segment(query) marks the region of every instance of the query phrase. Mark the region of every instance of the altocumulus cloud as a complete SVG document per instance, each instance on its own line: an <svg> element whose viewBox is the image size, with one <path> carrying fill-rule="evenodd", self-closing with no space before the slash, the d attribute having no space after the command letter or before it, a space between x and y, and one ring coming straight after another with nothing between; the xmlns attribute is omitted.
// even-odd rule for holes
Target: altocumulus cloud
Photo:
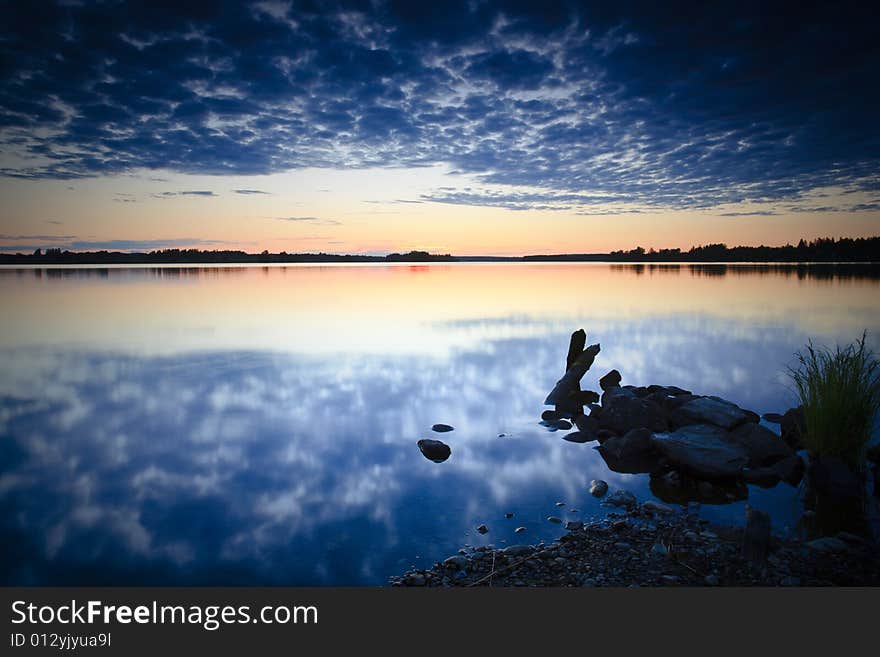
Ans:
<svg viewBox="0 0 880 657"><path fill-rule="evenodd" d="M34 178L76 178L149 168L196 174L262 175L301 167L446 166L488 184L541 189L545 200L506 201L486 195L440 194L444 201L512 207L582 208L612 201L667 207L703 207L748 200L793 200L814 187L835 185L854 190L876 188L880 141L875 112L880 96L876 82L880 52L869 6L774 6L742 1L678 9L652 2L581 3L546 0L539 3L473 2L332 2L318 11L280 3L186 2L165 10L149 3L22 4L6 12L0 32L3 65L0 69L0 147L22 165L4 167L2 175ZM559 202L551 197L574 194L585 198Z"/></svg>

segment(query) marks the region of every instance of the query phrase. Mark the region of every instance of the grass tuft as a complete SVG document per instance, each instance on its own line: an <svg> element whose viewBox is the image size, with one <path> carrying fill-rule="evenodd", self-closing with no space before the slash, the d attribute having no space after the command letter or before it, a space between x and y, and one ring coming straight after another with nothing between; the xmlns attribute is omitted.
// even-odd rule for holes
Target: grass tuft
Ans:
<svg viewBox="0 0 880 657"><path fill-rule="evenodd" d="M865 464L865 448L870 439L875 416L880 408L880 365L866 344L866 332L862 337L845 348L838 347L833 351L809 343L805 349L796 354L798 365L788 369L804 409L806 434L804 440L810 454L815 457L838 456L855 471L863 471Z"/></svg>

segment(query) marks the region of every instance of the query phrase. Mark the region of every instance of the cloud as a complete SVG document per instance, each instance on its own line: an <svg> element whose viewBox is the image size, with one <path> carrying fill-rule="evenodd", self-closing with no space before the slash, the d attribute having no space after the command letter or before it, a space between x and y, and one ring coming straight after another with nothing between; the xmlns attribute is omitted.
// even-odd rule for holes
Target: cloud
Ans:
<svg viewBox="0 0 880 657"><path fill-rule="evenodd" d="M68 179L149 169L204 175L259 175L301 168L415 167L440 164L489 184L606 196L666 208L704 208L750 200L796 201L811 188L834 185L860 190L877 188L880 132L873 110L880 102L876 73L880 65L870 7L814 6L769 12L726 1L671 12L650 2L581 6L577 3L454 2L426 8L403 3L364 4L342 1L317 12L278 3L227 4L213 11L186 2L160 14L144 4L122 2L96 10L91 4L22 6L0 28L4 66L0 99L0 149L33 164L0 169L0 174L11 177ZM522 201L509 209L554 208L562 204Z"/></svg>
<svg viewBox="0 0 880 657"><path fill-rule="evenodd" d="M179 191L171 192L169 191L151 194L155 198L168 198L178 196L187 196L210 197L217 197L216 193L212 191L196 190L191 190L187 191Z"/></svg>
<svg viewBox="0 0 880 657"><path fill-rule="evenodd" d="M75 236L44 236L40 235L24 236L16 236L0 235L0 240L38 240L44 243L0 245L0 251L9 252L21 252L32 251L38 248L59 248L72 251L94 251L98 250L117 251L146 251L169 248L214 248L242 244L238 242L193 238L154 239L148 240L113 240L95 241L79 239Z"/></svg>
<svg viewBox="0 0 880 657"><path fill-rule="evenodd" d="M779 214L774 211L745 211L743 212L732 212L720 213L720 216L729 217L756 216L776 216Z"/></svg>
<svg viewBox="0 0 880 657"><path fill-rule="evenodd" d="M235 192L233 193L244 195L269 195L270 193L265 191L250 189L236 189L231 191Z"/></svg>
<svg viewBox="0 0 880 657"><path fill-rule="evenodd" d="M333 219L327 219L309 216L292 216L290 217L276 217L275 219L279 221L299 223L298 222L315 224L318 225L326 225L331 226L342 225L343 222Z"/></svg>

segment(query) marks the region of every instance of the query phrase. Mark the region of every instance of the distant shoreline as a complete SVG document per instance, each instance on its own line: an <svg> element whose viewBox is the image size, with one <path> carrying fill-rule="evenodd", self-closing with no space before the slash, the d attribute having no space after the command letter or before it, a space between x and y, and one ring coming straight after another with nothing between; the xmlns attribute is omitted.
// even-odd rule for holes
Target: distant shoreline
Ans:
<svg viewBox="0 0 880 657"><path fill-rule="evenodd" d="M456 256L449 254L433 254L426 251L410 251L406 253L394 253L383 256L350 254L264 252L257 254L228 250L169 249L144 252L96 251L86 252L63 251L59 248L38 249L32 253L0 254L0 265L41 265L203 264L389 263L482 262L593 262L647 264L739 263L744 264L880 264L880 236L866 238L821 238L808 242L800 240L798 244L775 247L728 246L723 243L692 247L688 252L680 249L647 249L637 247L628 251L604 253L538 254L520 256Z"/></svg>

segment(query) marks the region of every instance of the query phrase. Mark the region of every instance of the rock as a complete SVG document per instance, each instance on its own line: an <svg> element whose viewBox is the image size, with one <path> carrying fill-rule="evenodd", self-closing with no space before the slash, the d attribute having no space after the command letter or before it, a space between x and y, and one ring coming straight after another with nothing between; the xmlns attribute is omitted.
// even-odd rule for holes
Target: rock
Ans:
<svg viewBox="0 0 880 657"><path fill-rule="evenodd" d="M632 508L636 505L637 501L633 494L624 490L618 490L607 497L604 503L612 506Z"/></svg>
<svg viewBox="0 0 880 657"><path fill-rule="evenodd" d="M501 550L502 554L508 557L519 558L530 554L535 550L531 546L525 545L513 545Z"/></svg>
<svg viewBox="0 0 880 657"><path fill-rule="evenodd" d="M448 568L462 569L467 567L469 561L466 556L458 555L454 555L444 560L443 565Z"/></svg>
<svg viewBox="0 0 880 657"><path fill-rule="evenodd" d="M449 432L455 430L452 426L445 424L440 423L432 425L432 430L436 432Z"/></svg>
<svg viewBox="0 0 880 657"><path fill-rule="evenodd" d="M647 397L650 393L647 387L641 386L637 386L627 385L622 388L631 392L636 396L640 398Z"/></svg>
<svg viewBox="0 0 880 657"><path fill-rule="evenodd" d="M792 455L792 450L781 438L767 428L752 422L746 422L729 433L726 438L730 442L742 446L749 458L749 467L755 468L777 462Z"/></svg>
<svg viewBox="0 0 880 657"><path fill-rule="evenodd" d="M639 398L632 391L621 388L610 388L603 393L602 402L603 410L599 418L600 428L612 431L617 434L622 435L633 429L644 427L652 431L665 431L667 427L666 417L662 407L655 402L648 399Z"/></svg>
<svg viewBox="0 0 880 657"><path fill-rule="evenodd" d="M757 416L753 413L746 411L729 401L714 397L700 397L689 401L675 409L670 416L672 424L677 427L692 425L707 424L713 425L730 430L748 421L757 421Z"/></svg>
<svg viewBox="0 0 880 657"><path fill-rule="evenodd" d="M653 447L651 441L651 431L643 427L630 430L626 434L608 439L598 448L599 452L615 461L622 461L639 457L647 453L653 452Z"/></svg>
<svg viewBox="0 0 880 657"><path fill-rule="evenodd" d="M863 537L850 532L842 531L836 535L836 537L849 545L854 546L862 546L866 544L866 539Z"/></svg>
<svg viewBox="0 0 880 657"><path fill-rule="evenodd" d="M591 480L589 490L590 494L594 497L601 498L606 494L608 490L608 486L606 482L602 480Z"/></svg>
<svg viewBox="0 0 880 657"><path fill-rule="evenodd" d="M581 414L573 420L578 430L586 434L594 434L600 429L598 418L591 415L589 416Z"/></svg>
<svg viewBox="0 0 880 657"><path fill-rule="evenodd" d="M673 575L663 575L661 578L665 584L676 584L681 581L679 576Z"/></svg>
<svg viewBox="0 0 880 657"><path fill-rule="evenodd" d="M615 368L599 379L600 388L604 391L614 387L619 387L621 382L621 374Z"/></svg>
<svg viewBox="0 0 880 657"><path fill-rule="evenodd" d="M823 537L807 542L805 545L809 548L821 552L844 552L847 548L847 544L838 538L832 537Z"/></svg>
<svg viewBox="0 0 880 657"><path fill-rule="evenodd" d="M781 418L780 426L782 439L794 450L798 450L803 449L804 445L803 437L806 432L806 426L804 413L802 406L789 409Z"/></svg>
<svg viewBox="0 0 880 657"><path fill-rule="evenodd" d="M746 526L743 533L742 552L743 557L748 561L755 564L760 564L765 561L769 550L771 526L771 520L768 514L746 505Z"/></svg>
<svg viewBox="0 0 880 657"><path fill-rule="evenodd" d="M746 483L757 485L764 488L769 488L778 484L781 478L778 472L771 467L760 467L756 468L747 468L743 470L743 476Z"/></svg>
<svg viewBox="0 0 880 657"><path fill-rule="evenodd" d="M781 424L784 415L777 413L766 413L761 416L766 421L777 424Z"/></svg>
<svg viewBox="0 0 880 657"><path fill-rule="evenodd" d="M805 468L803 460L800 456L794 454L780 461L772 466L773 470L777 473L782 480L792 486L797 486L800 482L803 476Z"/></svg>
<svg viewBox="0 0 880 657"><path fill-rule="evenodd" d="M697 424L682 427L675 431L668 433L656 433L652 435L652 441L657 450L665 456L670 462L700 478L730 478L739 476L743 468L748 462L748 456L742 448L727 441L723 430L715 426Z"/></svg>
<svg viewBox="0 0 880 657"><path fill-rule="evenodd" d="M643 510L662 515L667 515L675 513L675 509L669 505L650 500L648 500L641 504Z"/></svg>
<svg viewBox="0 0 880 657"><path fill-rule="evenodd" d="M796 586L800 586L801 582L800 578L793 576L786 576L780 581L780 585L787 587Z"/></svg>
<svg viewBox="0 0 880 657"><path fill-rule="evenodd" d="M526 529L526 528L522 526L515 528L515 533L521 533L527 530Z"/></svg>
<svg viewBox="0 0 880 657"><path fill-rule="evenodd" d="M563 419L555 422L555 427L560 430L570 430L572 427L572 423L567 420Z"/></svg>
<svg viewBox="0 0 880 657"><path fill-rule="evenodd" d="M579 530L583 528L583 522L579 521L568 521L565 526L567 530Z"/></svg>
<svg viewBox="0 0 880 657"><path fill-rule="evenodd" d="M451 448L441 441L430 439L420 439L417 444L422 454L428 459L434 462L439 463L448 459L451 454Z"/></svg>
<svg viewBox="0 0 880 657"><path fill-rule="evenodd" d="M655 555L664 557L668 556L668 550L666 546L661 543L655 543L651 549L651 553Z"/></svg>
<svg viewBox="0 0 880 657"><path fill-rule="evenodd" d="M564 404L569 396L574 392L578 391L579 383L583 376L590 367L600 351L600 344L595 344L588 347L577 357L560 380L558 380L554 388L546 398L544 404L549 405Z"/></svg>
<svg viewBox="0 0 880 657"><path fill-rule="evenodd" d="M406 576L405 581L408 586L419 586L417 587L425 586L426 582L424 574L418 573L411 573Z"/></svg>
<svg viewBox="0 0 880 657"><path fill-rule="evenodd" d="M704 581L707 586L717 586L721 583L719 579L715 574L710 574L704 577Z"/></svg>
<svg viewBox="0 0 880 657"><path fill-rule="evenodd" d="M489 529L485 524L481 524L475 529L481 534L483 534L488 533Z"/></svg>
<svg viewBox="0 0 880 657"><path fill-rule="evenodd" d="M546 518L549 522L557 524L561 524L563 520L555 516L550 516Z"/></svg>
<svg viewBox="0 0 880 657"><path fill-rule="evenodd" d="M566 370L569 370L575 363L583 351L586 345L586 334L583 329L579 329L572 333L566 360Z"/></svg>
<svg viewBox="0 0 880 657"><path fill-rule="evenodd" d="M622 541L614 543L613 547L618 550L623 551L627 551L633 548L630 543Z"/></svg>
<svg viewBox="0 0 880 657"><path fill-rule="evenodd" d="M577 406L583 406L595 403L600 400L600 395L594 391L588 390L581 390L583 391L578 391L572 394L571 398Z"/></svg>
<svg viewBox="0 0 880 657"><path fill-rule="evenodd" d="M876 463L880 463L880 443L877 443L867 448L866 453L866 459L871 462Z"/></svg>
<svg viewBox="0 0 880 657"><path fill-rule="evenodd" d="M559 501L554 505L557 507L561 507L565 506L565 502Z"/></svg>
<svg viewBox="0 0 880 657"><path fill-rule="evenodd" d="M595 433L598 441L602 443L611 438L615 437L617 434L612 431L605 429L601 429Z"/></svg>
<svg viewBox="0 0 880 657"><path fill-rule="evenodd" d="M509 519L514 517L514 513L510 512L508 512L504 514L505 518Z"/></svg>
<svg viewBox="0 0 880 657"><path fill-rule="evenodd" d="M585 443L597 440L596 434L588 433L581 431L573 431L563 435L561 439L575 443Z"/></svg>
<svg viewBox="0 0 880 657"><path fill-rule="evenodd" d="M555 410L545 410L541 416L542 420L549 423L554 423L564 418L563 414Z"/></svg>

